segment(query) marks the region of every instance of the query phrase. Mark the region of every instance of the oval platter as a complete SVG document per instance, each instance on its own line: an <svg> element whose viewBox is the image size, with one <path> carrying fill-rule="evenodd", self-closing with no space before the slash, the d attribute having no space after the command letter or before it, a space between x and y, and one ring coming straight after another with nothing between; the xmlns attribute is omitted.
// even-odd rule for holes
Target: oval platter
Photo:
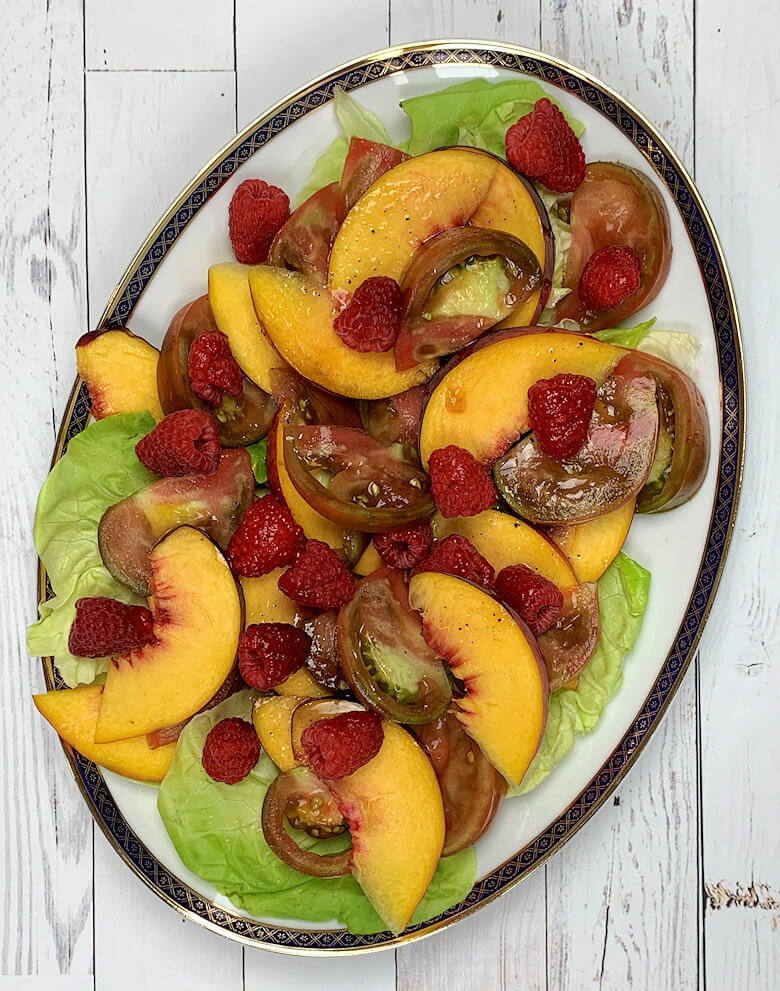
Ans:
<svg viewBox="0 0 780 991"><path fill-rule="evenodd" d="M743 463L745 400L739 324L732 285L714 227L699 194L678 158L651 124L623 98L582 71L541 53L500 43L456 40L422 43L383 50L340 67L289 96L255 120L212 159L178 197L138 251L110 298L98 326L127 326L156 345L179 306L205 291L207 265L231 258L225 217L233 189L244 178L259 176L296 193L317 156L338 133L331 103L335 86L354 93L387 124L395 139L403 138L399 99L477 76L500 80L521 74L542 82L585 126L586 157L619 160L655 173L670 209L675 250L669 279L651 309L661 325L694 332L702 341L697 376L710 413L713 457L704 487L690 503L671 514L637 519L626 550L653 573L650 601L639 642L625 663L623 684L593 733L577 739L573 750L541 785L527 795L505 802L493 826L477 845L477 882L464 902L403 934L354 935L341 928L245 916L180 862L156 813L155 789L112 775L65 747L66 755L91 814L125 864L165 902L192 921L242 943L284 952L308 955L365 952L403 944L436 932L467 916L525 878L573 836L618 785L658 725L693 656L719 582L734 525ZM62 422L53 461L62 457L70 439L87 425L90 410L86 388L77 379ZM43 660L48 688L62 687L50 659ZM52 594L41 566L38 586L42 600Z"/></svg>

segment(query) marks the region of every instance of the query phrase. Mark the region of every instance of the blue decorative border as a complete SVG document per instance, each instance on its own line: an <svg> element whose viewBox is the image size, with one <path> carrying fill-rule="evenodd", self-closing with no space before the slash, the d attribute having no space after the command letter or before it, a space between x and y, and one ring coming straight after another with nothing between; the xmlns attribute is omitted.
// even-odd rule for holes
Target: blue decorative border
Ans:
<svg viewBox="0 0 780 991"><path fill-rule="evenodd" d="M572 804L556 821L511 859L477 883L463 903L395 938L389 933L361 936L341 930L300 930L264 924L218 908L175 877L154 858L124 820L97 766L73 752L71 761L98 822L126 860L160 896L206 926L247 942L298 952L370 949L405 941L414 934L431 931L457 919L522 878L554 851L599 805L634 760L675 691L692 656L718 582L736 510L742 463L744 404L738 322L728 278L710 221L701 208L699 197L661 140L626 106L602 86L540 56L521 51L456 44L379 55L339 73L284 106L231 147L185 197L137 265L104 321L110 327L127 322L139 297L183 229L235 170L282 130L332 99L335 85L349 91L394 73L441 64L469 64L512 69L573 93L611 120L640 150L671 193L682 215L701 269L715 327L722 388L721 461L713 514L701 567L687 611L671 651L643 707L605 765ZM83 383L76 395L64 433L63 453L69 439L85 428L89 412L88 397Z"/></svg>

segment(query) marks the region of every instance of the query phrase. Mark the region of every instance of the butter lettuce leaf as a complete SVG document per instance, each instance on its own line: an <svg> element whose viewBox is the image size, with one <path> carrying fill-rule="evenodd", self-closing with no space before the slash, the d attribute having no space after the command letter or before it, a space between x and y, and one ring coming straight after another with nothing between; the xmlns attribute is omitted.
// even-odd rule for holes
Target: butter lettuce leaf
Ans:
<svg viewBox="0 0 780 991"><path fill-rule="evenodd" d="M215 708L193 718L185 728L177 744L174 761L158 792L158 809L173 844L185 865L228 897L238 907L252 914L319 922L337 919L353 932L363 934L383 931L386 927L363 894L354 878L310 878L285 865L268 847L261 828L261 811L266 790L278 771L264 752L252 772L242 781L232 786L213 781L203 769L201 758L206 735L219 720L232 716L251 720L253 693L246 690L233 696ZM467 850L441 861L427 892L413 918L413 922L425 921L464 899L474 884L476 868L474 850ZM301 846L325 853L346 849L350 842L347 834L327 840L315 840L302 831L294 833Z"/></svg>
<svg viewBox="0 0 780 991"><path fill-rule="evenodd" d="M592 336L607 343L626 348L638 348L646 334L650 331L656 322L656 317L629 328L610 328L595 332Z"/></svg>
<svg viewBox="0 0 780 991"><path fill-rule="evenodd" d="M98 524L106 509L153 481L155 477L136 459L135 444L156 425L149 412L135 412L111 417L93 423L70 441L66 453L51 471L39 494L33 531L35 546L47 572L55 595L39 606L40 619L27 629L27 648L32 656L53 656L62 677L70 687L91 682L106 669L109 660L76 658L67 649L68 634L75 615L75 602L83 596L107 596L138 605L143 601L113 578L103 564L97 541Z"/></svg>
<svg viewBox="0 0 780 991"><path fill-rule="evenodd" d="M576 690L562 688L550 695L547 724L540 747L516 794L524 794L539 785L572 748L577 734L586 734L596 726L608 701L616 694L622 682L624 657L633 649L640 632L649 597L650 572L621 552L598 582L601 637L595 654L581 672Z"/></svg>
<svg viewBox="0 0 780 991"><path fill-rule="evenodd" d="M691 378L695 378L697 371L696 362L701 343L695 335L683 331L655 328L656 317L630 328L621 328L607 329L594 333L593 336L608 343L638 350L660 358L677 367Z"/></svg>
<svg viewBox="0 0 780 991"><path fill-rule="evenodd" d="M265 484L267 480L267 468L266 464L267 448L267 438L264 438L259 441L247 447L246 449L250 457L253 472L257 486L261 486Z"/></svg>

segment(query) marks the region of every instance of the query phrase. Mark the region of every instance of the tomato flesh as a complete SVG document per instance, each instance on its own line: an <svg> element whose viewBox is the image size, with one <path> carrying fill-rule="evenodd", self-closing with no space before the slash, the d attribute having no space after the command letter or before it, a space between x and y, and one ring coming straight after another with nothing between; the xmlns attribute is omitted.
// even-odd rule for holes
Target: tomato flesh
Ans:
<svg viewBox="0 0 780 991"><path fill-rule="evenodd" d="M409 155L393 147L366 139L353 137L350 142L341 178L341 187L345 196L347 209L351 208L354 204L383 174L410 157Z"/></svg>
<svg viewBox="0 0 780 991"><path fill-rule="evenodd" d="M269 250L268 263L274 266L300 271L313 281L325 286L327 281L329 257L333 242L347 212L346 198L338 182L334 182L311 195L288 219L276 235Z"/></svg>
<svg viewBox="0 0 780 991"><path fill-rule="evenodd" d="M550 630L536 639L547 669L550 691L555 691L576 677L595 652L600 636L600 621L597 584L591 583L563 589L564 604L556 623Z"/></svg>

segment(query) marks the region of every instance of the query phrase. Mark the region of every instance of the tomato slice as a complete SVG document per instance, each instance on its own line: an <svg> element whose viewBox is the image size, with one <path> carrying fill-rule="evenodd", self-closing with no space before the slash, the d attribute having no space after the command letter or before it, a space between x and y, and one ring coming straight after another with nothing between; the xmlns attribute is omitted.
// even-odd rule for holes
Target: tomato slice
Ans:
<svg viewBox="0 0 780 991"><path fill-rule="evenodd" d="M645 365L631 353L619 361L612 374L600 388L585 443L576 455L564 461L553 459L542 452L533 434L526 436L493 465L493 471L498 491L518 515L537 525L552 526L579 523L607 514L638 494L647 479L656 451L659 421L655 380L645 369Z"/></svg>
<svg viewBox="0 0 780 991"><path fill-rule="evenodd" d="M300 271L313 281L325 286L327 281L329 257L333 242L347 212L346 198L339 183L335 181L311 195L288 219L272 240L267 262L274 266Z"/></svg>
<svg viewBox="0 0 780 991"><path fill-rule="evenodd" d="M304 621L304 629L311 639L310 652L306 662L307 668L318 683L331 691L346 692L350 689L342 676L337 643L337 610L329 610Z"/></svg>
<svg viewBox="0 0 780 991"><path fill-rule="evenodd" d="M595 652L600 636L600 618L598 602L598 590L596 582L563 589L564 605L554 627L536 639L547 668L550 692L561 688L579 673Z"/></svg>
<svg viewBox="0 0 780 991"><path fill-rule="evenodd" d="M668 212L661 194L654 181L643 173L627 166L610 162L595 162L587 166L584 180L574 193L571 202L572 240L568 258L564 286L572 291L556 307L556 323L567 318L576 320L588 332L616 326L655 298L664 284L671 262L672 246ZM606 311L592 312L580 300L578 289L582 272L590 257L597 250L615 244L632 248L640 259L641 281L638 290L618 307Z"/></svg>
<svg viewBox="0 0 780 991"><path fill-rule="evenodd" d="M369 187L387 171L409 158L408 154L390 146L363 138L351 137L341 179L341 187L346 198L347 209L351 208Z"/></svg>
<svg viewBox="0 0 780 991"><path fill-rule="evenodd" d="M414 257L400 285L404 293L401 330L395 345L396 366L398 370L406 370L430 358L454 352L469 344L489 328L502 320L526 301L541 286L542 274L537 258L525 243L512 235L499 231L462 225L445 230L426 241ZM433 299L447 293L447 280L454 278L454 270L471 258L476 259L502 258L506 284L489 306L485 300L480 301L487 312L467 312L436 315L436 307L431 305Z"/></svg>
<svg viewBox="0 0 780 991"><path fill-rule="evenodd" d="M406 724L421 724L437 719L451 703L452 692L445 665L428 646L423 638L420 616L410 608L406 584L398 571L382 567L359 582L352 600L340 609L337 626L337 640L342 671L356 697L367 706L394 721Z"/></svg>
<svg viewBox="0 0 780 991"><path fill-rule="evenodd" d="M362 428L362 422L356 404L351 400L326 392L304 378L290 367L282 367L270 370L272 395L279 407L285 406L295 411L298 419L303 423L328 424Z"/></svg>
<svg viewBox="0 0 780 991"><path fill-rule="evenodd" d="M445 839L442 856L449 856L472 845L486 830L493 820L506 791L507 783L486 758L475 741L468 736L453 712L446 712L433 722L415 727L414 731L425 749L435 771L442 794L445 818Z"/></svg>
<svg viewBox="0 0 780 991"><path fill-rule="evenodd" d="M369 434L382 443L387 444L402 444L416 447L422 411L428 385L423 384L391 397L375 400L359 400L357 405L363 426Z"/></svg>
<svg viewBox="0 0 780 991"><path fill-rule="evenodd" d="M346 427L318 425L297 425L288 422L284 434L284 453L285 467L293 484L303 498L320 514L345 528L365 532L382 532L427 516L433 512L429 477L413 460L414 454L400 447L383 445L364 431Z"/></svg>

